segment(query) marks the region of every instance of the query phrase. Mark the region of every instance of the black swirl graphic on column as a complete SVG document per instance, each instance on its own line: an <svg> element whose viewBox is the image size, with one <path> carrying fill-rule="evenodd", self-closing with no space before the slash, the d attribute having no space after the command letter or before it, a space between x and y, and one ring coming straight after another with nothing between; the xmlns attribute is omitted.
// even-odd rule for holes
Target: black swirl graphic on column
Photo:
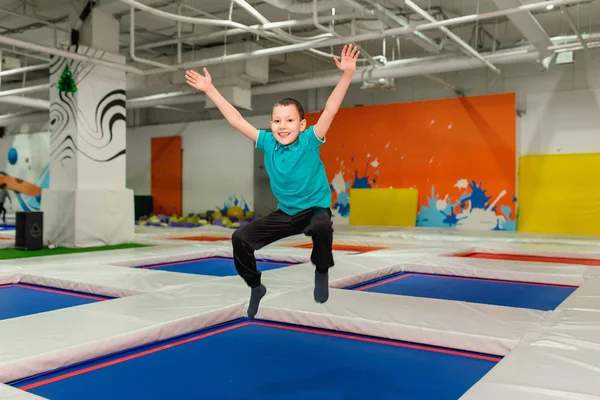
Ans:
<svg viewBox="0 0 600 400"><path fill-rule="evenodd" d="M125 125L126 121L125 107L126 103L126 94L124 90L117 89L108 93L98 103L95 112L94 126L85 120L77 108L74 98L68 94L60 93L60 103L55 103L51 109L51 126L52 130L51 141L60 140L51 155L54 160L62 158L71 151L75 151L96 162L108 162L126 154L125 148L110 149L115 133L115 124L120 121ZM61 135L67 125L72 121L77 121L77 135L79 140L77 144L71 134ZM124 129L122 134L126 134Z"/></svg>

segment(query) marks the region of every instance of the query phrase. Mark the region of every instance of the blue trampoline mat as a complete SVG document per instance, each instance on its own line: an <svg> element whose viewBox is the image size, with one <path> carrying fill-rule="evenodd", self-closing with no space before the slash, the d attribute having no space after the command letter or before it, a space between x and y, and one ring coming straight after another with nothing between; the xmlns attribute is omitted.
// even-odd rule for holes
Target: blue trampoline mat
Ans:
<svg viewBox="0 0 600 400"><path fill-rule="evenodd" d="M143 347L33 378L11 383L12 386L44 397L66 400L125 399L303 399L414 399L456 400L500 361L498 357L303 327L254 320L250 322L238 321L178 338Z"/></svg>
<svg viewBox="0 0 600 400"><path fill-rule="evenodd" d="M25 284L12 284L8 285L0 285L0 320L40 313L105 300L105 297L38 286Z"/></svg>
<svg viewBox="0 0 600 400"><path fill-rule="evenodd" d="M553 310L569 296L573 293L576 287L483 279L414 273L401 273L347 288L356 290L389 294L450 300L541 310Z"/></svg>
<svg viewBox="0 0 600 400"><path fill-rule="evenodd" d="M197 259L177 262L143 266L141 268L153 269L173 272L194 274L216 276L234 276L238 275L232 258L218 257L209 257L211 258ZM293 265L293 263L261 260L257 260L257 267L260 272L264 271L281 268Z"/></svg>

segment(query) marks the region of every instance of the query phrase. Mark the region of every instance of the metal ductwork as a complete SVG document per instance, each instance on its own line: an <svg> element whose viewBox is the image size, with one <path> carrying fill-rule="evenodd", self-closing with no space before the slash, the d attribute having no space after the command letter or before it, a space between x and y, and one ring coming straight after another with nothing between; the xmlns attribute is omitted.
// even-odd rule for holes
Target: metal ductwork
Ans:
<svg viewBox="0 0 600 400"><path fill-rule="evenodd" d="M530 11L507 15L508 18L514 26L518 29L528 42L535 46L535 48L540 52L540 59L546 58L553 53L547 48L552 45L551 39ZM523 2L520 0L493 0L493 1L499 10L514 8L522 6Z"/></svg>
<svg viewBox="0 0 600 400"><path fill-rule="evenodd" d="M46 110L50 109L50 102L47 100L18 96L4 96L0 98L0 103L4 103L33 108L37 109Z"/></svg>
<svg viewBox="0 0 600 400"><path fill-rule="evenodd" d="M391 28L400 27L410 27L410 23L407 19L397 15L393 12L383 6L376 0L362 0L363 5L360 1L351 0L345 0L345 3L358 9L364 11L369 11L386 25ZM442 45L437 43L426 35L421 32L415 31L409 37L409 39L422 48L429 52L438 53L442 51Z"/></svg>
<svg viewBox="0 0 600 400"><path fill-rule="evenodd" d="M0 127L4 127L16 125L30 124L41 123L45 123L49 121L49 115L48 111L44 112L40 112L16 113L12 114L0 115Z"/></svg>
<svg viewBox="0 0 600 400"><path fill-rule="evenodd" d="M285 10L292 13L307 14L313 14L313 1L311 0L301 1L303 0L265 0L265 2L270 4L274 6ZM321 12L322 11L330 10L335 7L341 3L341 1L331 0L319 0L317 3L317 11Z"/></svg>
<svg viewBox="0 0 600 400"><path fill-rule="evenodd" d="M384 67L357 71L352 82L357 83L367 80L375 80L389 78L402 78L426 75L481 68L483 66L479 60L466 56L454 57L433 56L428 58L401 60L389 63ZM335 86L339 79L339 73L332 73L321 77L270 84L259 87L253 88L252 95L260 95ZM498 65L531 62L537 60L540 53L536 51L530 52L527 48L485 55L482 55L485 59Z"/></svg>

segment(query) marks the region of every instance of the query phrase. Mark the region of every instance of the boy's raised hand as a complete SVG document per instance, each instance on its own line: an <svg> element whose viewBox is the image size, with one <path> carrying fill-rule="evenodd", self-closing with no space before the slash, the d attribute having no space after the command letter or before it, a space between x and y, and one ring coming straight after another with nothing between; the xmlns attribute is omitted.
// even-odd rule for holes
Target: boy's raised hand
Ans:
<svg viewBox="0 0 600 400"><path fill-rule="evenodd" d="M349 45L344 45L341 54L341 61L334 57L334 61L337 67L344 72L349 71L354 72L356 69L356 64L358 57L360 53L358 50L357 46Z"/></svg>
<svg viewBox="0 0 600 400"><path fill-rule="evenodd" d="M212 83L211 77L206 68L203 69L205 76L203 76L194 70L190 70L186 71L186 76L187 84L195 88L204 92L211 87Z"/></svg>

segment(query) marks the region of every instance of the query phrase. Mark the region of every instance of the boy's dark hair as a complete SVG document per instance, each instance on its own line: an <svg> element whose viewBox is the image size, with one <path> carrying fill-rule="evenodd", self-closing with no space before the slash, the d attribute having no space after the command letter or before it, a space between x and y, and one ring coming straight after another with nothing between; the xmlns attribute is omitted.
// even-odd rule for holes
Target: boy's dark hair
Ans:
<svg viewBox="0 0 600 400"><path fill-rule="evenodd" d="M284 98L276 103L273 107L273 108L277 106L283 106L294 105L296 108L300 116L300 120L304 120L304 111L303 107L300 102L292 98Z"/></svg>

